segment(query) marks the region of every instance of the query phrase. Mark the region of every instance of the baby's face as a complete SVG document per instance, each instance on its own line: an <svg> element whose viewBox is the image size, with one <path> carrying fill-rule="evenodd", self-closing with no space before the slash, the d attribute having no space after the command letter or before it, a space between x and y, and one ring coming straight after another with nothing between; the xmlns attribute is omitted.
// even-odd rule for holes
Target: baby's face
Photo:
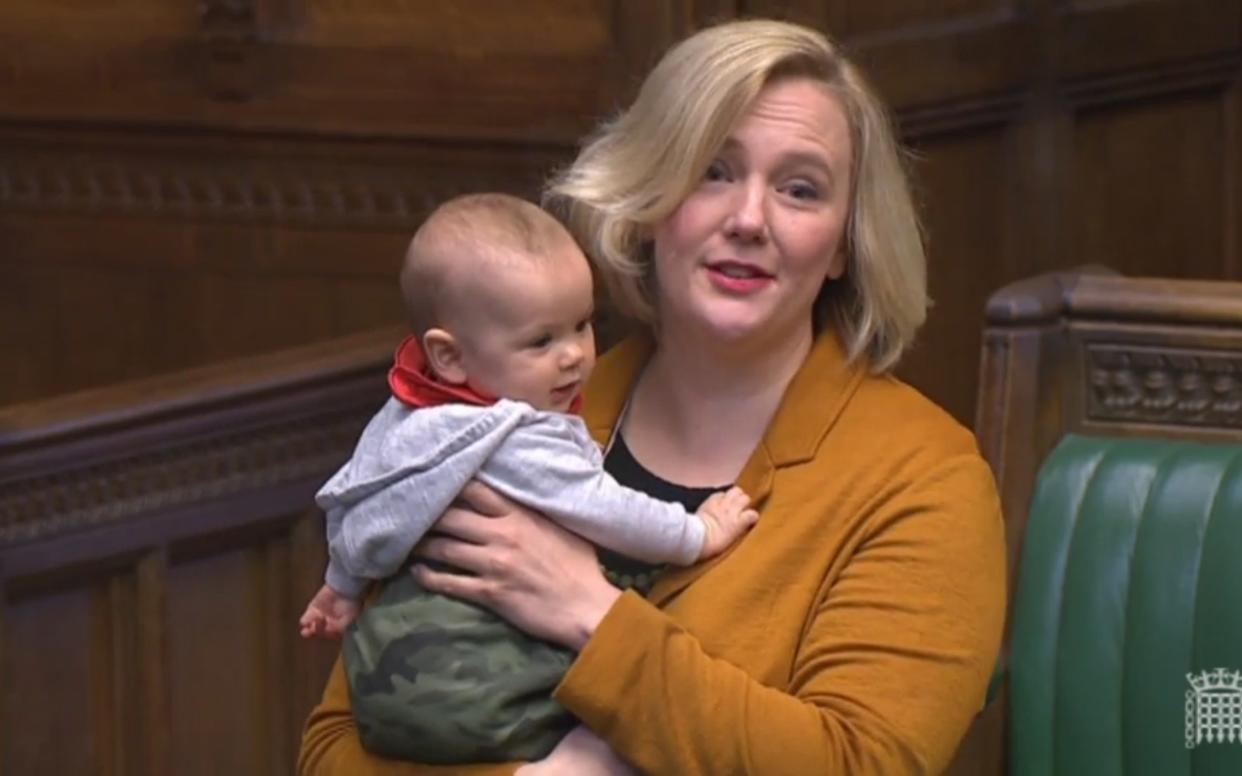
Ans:
<svg viewBox="0 0 1242 776"><path fill-rule="evenodd" d="M481 290L454 331L462 348L469 386L495 396L525 401L538 409L565 412L584 385L595 363L592 279L587 261L577 248L567 244L558 256L498 263L487 268L487 277L478 279Z"/></svg>

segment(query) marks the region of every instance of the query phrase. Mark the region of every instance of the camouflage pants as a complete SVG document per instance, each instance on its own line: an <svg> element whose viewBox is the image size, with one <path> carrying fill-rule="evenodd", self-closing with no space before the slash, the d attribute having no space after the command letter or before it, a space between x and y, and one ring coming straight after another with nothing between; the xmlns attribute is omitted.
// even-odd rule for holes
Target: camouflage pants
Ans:
<svg viewBox="0 0 1242 776"><path fill-rule="evenodd" d="M570 714L550 697L572 660L574 653L530 637L482 608L420 589L409 573L399 573L387 582L377 599L366 608L344 636L343 650L354 716L365 749L387 757L438 764L539 759L548 753L575 723Z"/></svg>

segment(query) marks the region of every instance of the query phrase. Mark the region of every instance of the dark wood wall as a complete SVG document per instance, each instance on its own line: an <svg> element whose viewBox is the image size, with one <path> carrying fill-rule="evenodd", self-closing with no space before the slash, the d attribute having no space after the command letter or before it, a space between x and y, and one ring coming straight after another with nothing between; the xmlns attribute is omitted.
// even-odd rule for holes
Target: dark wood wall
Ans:
<svg viewBox="0 0 1242 776"><path fill-rule="evenodd" d="M379 331L110 386L0 410L0 771L15 776L142 776L248 774L267 776L292 772L304 720L321 693L337 644L299 639L295 622L321 581L326 557L323 520L311 501L316 490L348 455L365 423L388 393L384 377L397 330Z"/></svg>
<svg viewBox="0 0 1242 776"><path fill-rule="evenodd" d="M295 643L292 620L322 571L322 537L308 500L378 401L386 338L366 338L357 369L316 351L282 367L260 354L398 322L394 275L404 243L431 205L456 192L495 188L533 195L550 169L569 160L580 135L632 94L639 77L669 43L706 21L741 14L787 17L827 30L843 40L893 105L912 150L930 242L934 312L902 373L968 423L974 408L984 299L1015 278L1094 261L1134 275L1240 279L1242 4L1239 0L624 0L115 0L108 2L0 1L0 359L0 519L0 771L28 773L276 773L290 768L298 730L332 653ZM16 404L252 354L259 359L41 404ZM962 773L994 758L995 741L968 742ZM299 401L272 398L273 385L298 392Z"/></svg>
<svg viewBox="0 0 1242 776"><path fill-rule="evenodd" d="M1239 278L1239 71L1242 12L1238 0L479 0L439 3L390 0L136 0L97 4L11 0L0 5L0 274L0 353L8 367L0 391L4 404L340 335L399 320L392 277L404 242L433 203L455 192L491 188L533 194L549 170L569 159L581 134L628 97L646 68L671 41L709 20L744 14L792 18L832 32L853 52L894 107L913 149L930 241L935 311L903 374L968 422L972 412L982 305L987 293L1017 277L1085 262L1104 263L1128 274Z"/></svg>

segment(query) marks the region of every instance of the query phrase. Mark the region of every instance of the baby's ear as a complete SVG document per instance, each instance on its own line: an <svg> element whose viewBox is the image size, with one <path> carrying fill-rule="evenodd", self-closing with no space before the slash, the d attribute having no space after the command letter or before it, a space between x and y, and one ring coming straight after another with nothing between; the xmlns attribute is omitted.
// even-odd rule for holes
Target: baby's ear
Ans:
<svg viewBox="0 0 1242 776"><path fill-rule="evenodd" d="M423 346L429 367L435 376L446 383L456 385L465 384L467 377L460 345L452 334L445 330L437 328L431 328L423 336Z"/></svg>

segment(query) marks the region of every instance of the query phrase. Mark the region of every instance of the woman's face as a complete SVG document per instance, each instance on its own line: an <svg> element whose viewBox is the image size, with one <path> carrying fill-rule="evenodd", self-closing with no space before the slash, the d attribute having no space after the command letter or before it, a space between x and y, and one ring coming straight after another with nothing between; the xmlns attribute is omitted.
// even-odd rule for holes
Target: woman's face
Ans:
<svg viewBox="0 0 1242 776"><path fill-rule="evenodd" d="M653 234L658 312L663 325L719 343L763 345L790 337L811 337L811 307L826 279L839 277L845 269L842 240L848 214L851 186L851 144L849 123L837 98L823 85L807 78L788 78L769 83L734 129L700 183L668 218L656 226Z"/></svg>

